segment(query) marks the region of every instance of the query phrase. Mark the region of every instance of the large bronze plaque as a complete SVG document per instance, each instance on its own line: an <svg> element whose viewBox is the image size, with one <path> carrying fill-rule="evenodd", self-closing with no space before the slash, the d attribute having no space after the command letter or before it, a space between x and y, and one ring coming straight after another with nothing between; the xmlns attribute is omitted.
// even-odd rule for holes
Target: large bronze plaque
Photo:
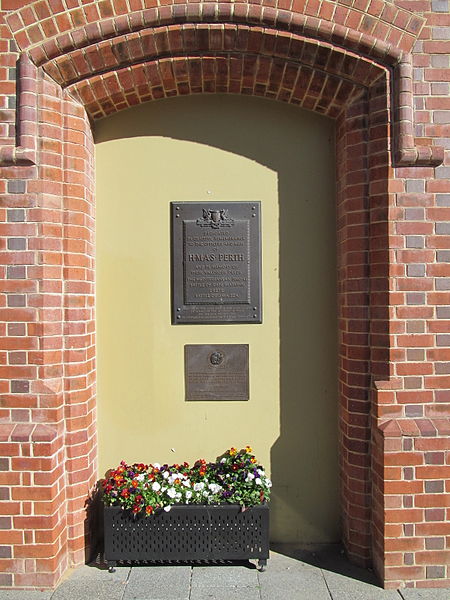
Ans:
<svg viewBox="0 0 450 600"><path fill-rule="evenodd" d="M245 323L261 323L261 273L260 202L181 202L171 203L172 233L172 324Z"/></svg>
<svg viewBox="0 0 450 600"><path fill-rule="evenodd" d="M185 396L187 401L220 400L244 401L249 399L249 346L245 344L220 344L218 345L185 345Z"/></svg>

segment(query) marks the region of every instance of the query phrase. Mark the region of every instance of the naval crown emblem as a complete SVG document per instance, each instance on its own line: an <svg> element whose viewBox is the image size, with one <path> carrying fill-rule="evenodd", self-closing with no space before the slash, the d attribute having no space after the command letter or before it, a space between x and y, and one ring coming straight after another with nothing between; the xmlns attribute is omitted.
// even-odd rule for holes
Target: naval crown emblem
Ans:
<svg viewBox="0 0 450 600"><path fill-rule="evenodd" d="M201 227L211 227L215 229L222 227L232 227L235 221L228 216L228 209L202 209L203 213L203 217L201 219L197 219L196 223Z"/></svg>

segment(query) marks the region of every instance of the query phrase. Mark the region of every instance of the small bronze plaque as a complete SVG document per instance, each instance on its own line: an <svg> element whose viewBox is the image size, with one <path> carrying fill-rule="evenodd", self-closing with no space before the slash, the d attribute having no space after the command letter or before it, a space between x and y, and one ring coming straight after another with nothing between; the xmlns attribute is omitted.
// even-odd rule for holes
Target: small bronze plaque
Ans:
<svg viewBox="0 0 450 600"><path fill-rule="evenodd" d="M245 401L249 399L249 346L245 344L223 344L221 345L185 345L185 388L187 401L220 400Z"/></svg>
<svg viewBox="0 0 450 600"><path fill-rule="evenodd" d="M171 203L172 217L172 324L245 323L261 323L261 261L260 238L260 202L182 202Z"/></svg>

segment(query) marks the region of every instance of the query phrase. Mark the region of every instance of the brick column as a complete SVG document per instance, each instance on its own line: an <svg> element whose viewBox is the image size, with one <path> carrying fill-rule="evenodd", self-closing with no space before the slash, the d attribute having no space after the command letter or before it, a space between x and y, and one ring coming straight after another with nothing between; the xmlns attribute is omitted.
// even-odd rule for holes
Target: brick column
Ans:
<svg viewBox="0 0 450 600"><path fill-rule="evenodd" d="M89 553L89 539L86 524L86 502L97 480L96 446L95 364L94 261L95 238L94 225L94 166L93 141L91 127L84 108L66 96L63 105L64 136L63 141L64 203L63 244L64 348L64 403L66 459L65 463L69 552L70 561L74 564L80 564Z"/></svg>
<svg viewBox="0 0 450 600"><path fill-rule="evenodd" d="M94 350L95 338L93 291L93 145L90 125L82 107L63 95L61 88L22 59L20 72L19 119L20 128L14 144L14 129L1 153L3 182L1 224L3 244L0 260L2 264L1 307L2 334L0 371L3 407L0 428L0 495L3 515L0 519L0 585L22 587L52 587L70 564L83 562L86 549L85 502L95 483L96 473Z"/></svg>

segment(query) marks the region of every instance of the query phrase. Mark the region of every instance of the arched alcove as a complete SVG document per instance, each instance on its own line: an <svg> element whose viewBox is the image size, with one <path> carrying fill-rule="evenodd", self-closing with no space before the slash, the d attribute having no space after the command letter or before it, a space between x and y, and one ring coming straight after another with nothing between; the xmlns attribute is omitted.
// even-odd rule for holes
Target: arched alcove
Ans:
<svg viewBox="0 0 450 600"><path fill-rule="evenodd" d="M228 446L252 446L262 463L270 469L274 485L271 506L272 541L301 545L340 542L340 502L339 498L336 270L336 206L333 121L268 100L234 95L199 95L158 101L133 108L96 123L96 201L98 417L100 474L125 457L128 463L156 457L160 463L213 458ZM263 324L174 326L170 322L170 237L167 225L170 201L260 201L262 214ZM184 344L244 343L250 344L250 397L248 402L184 402ZM129 421L130 402L134 413Z"/></svg>

